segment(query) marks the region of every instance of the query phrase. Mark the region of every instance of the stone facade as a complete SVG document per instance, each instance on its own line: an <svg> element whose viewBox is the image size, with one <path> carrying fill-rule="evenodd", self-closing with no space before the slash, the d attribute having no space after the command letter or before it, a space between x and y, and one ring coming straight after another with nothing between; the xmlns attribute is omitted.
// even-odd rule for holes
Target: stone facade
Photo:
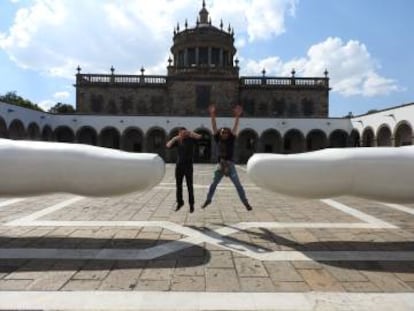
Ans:
<svg viewBox="0 0 414 311"><path fill-rule="evenodd" d="M84 87L80 86L77 89L77 112L88 114L130 115L161 115L166 113L169 108L168 101L168 93L166 87L152 87L136 88L128 86L117 86L116 84L107 86L96 85Z"/></svg>
<svg viewBox="0 0 414 311"><path fill-rule="evenodd" d="M296 77L293 69L291 77L267 77L263 69L262 76L254 77L239 76L239 68L234 45L234 31L230 26L223 30L223 23L218 28L212 25L208 18L208 12L203 1L203 7L199 13L197 25L189 29L186 23L182 31L178 25L174 31L173 43L166 76L145 75L145 69L141 69L141 75L115 75L113 67L110 74L83 74L79 67L76 79L76 107L78 113L117 115L194 116L206 116L209 103L215 103L221 116L231 116L232 106L238 103L244 107L245 117L280 117L295 118L299 117L314 118L328 117L329 97L329 80L326 70L323 77Z"/></svg>

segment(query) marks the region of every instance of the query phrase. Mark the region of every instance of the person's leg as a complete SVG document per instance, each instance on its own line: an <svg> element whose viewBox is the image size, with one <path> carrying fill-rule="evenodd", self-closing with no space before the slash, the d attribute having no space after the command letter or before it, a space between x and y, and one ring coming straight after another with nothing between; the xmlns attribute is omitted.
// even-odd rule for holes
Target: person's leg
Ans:
<svg viewBox="0 0 414 311"><path fill-rule="evenodd" d="M245 206L247 210L251 210L252 208L249 203L246 197L246 195L243 187L240 182L234 163L230 162L229 163L229 177L233 183L236 188L238 194L240 199Z"/></svg>
<svg viewBox="0 0 414 311"><path fill-rule="evenodd" d="M176 165L175 173L176 183L176 199L177 203L176 210L177 212L184 204L182 190L183 179L184 177L184 172L183 168L179 165Z"/></svg>
<svg viewBox="0 0 414 311"><path fill-rule="evenodd" d="M185 175L188 192L190 209L190 213L192 213L194 210L194 199L193 180L193 167L192 165L188 165L185 170Z"/></svg>
<svg viewBox="0 0 414 311"><path fill-rule="evenodd" d="M217 186L223 177L223 173L221 169L217 168L214 173L214 176L213 181L209 187L209 189L206 200L202 207L203 208L204 208L211 203L211 202Z"/></svg>

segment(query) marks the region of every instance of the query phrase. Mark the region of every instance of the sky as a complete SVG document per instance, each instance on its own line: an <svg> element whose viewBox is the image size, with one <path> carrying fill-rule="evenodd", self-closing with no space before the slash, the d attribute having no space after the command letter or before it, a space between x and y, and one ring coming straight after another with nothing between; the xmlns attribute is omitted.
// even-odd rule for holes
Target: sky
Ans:
<svg viewBox="0 0 414 311"><path fill-rule="evenodd" d="M294 68L298 77L323 77L323 73L327 68L331 86L329 116L338 117L363 114L371 110L379 110L414 102L414 17L414 1L410 0L206 0L206 7L215 26L219 27L221 18L226 28L230 24L234 31L241 76L261 75L262 70L266 69L266 76L288 77ZM82 68L82 73L109 73L112 65L118 74L140 74L140 68L145 67L145 74L166 75L174 27L179 23L182 29L187 18L189 27L194 27L198 13L202 6L202 0L0 0L0 95L13 91L47 110L58 102L75 105L75 76L78 65Z"/></svg>

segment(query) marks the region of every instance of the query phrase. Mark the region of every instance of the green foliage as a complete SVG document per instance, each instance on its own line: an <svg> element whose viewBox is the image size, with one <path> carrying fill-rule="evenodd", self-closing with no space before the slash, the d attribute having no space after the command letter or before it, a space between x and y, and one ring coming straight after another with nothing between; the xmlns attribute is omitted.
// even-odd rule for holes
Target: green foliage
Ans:
<svg viewBox="0 0 414 311"><path fill-rule="evenodd" d="M15 91L11 92L8 92L4 95L0 95L0 101L10 104L11 104L35 110L42 111L44 110L37 105L38 104L33 103L29 100L25 99L20 96L17 95Z"/></svg>
<svg viewBox="0 0 414 311"><path fill-rule="evenodd" d="M61 103L59 102L54 106L50 108L48 112L51 113L63 113L61 114L70 113L75 113L75 110L72 105Z"/></svg>

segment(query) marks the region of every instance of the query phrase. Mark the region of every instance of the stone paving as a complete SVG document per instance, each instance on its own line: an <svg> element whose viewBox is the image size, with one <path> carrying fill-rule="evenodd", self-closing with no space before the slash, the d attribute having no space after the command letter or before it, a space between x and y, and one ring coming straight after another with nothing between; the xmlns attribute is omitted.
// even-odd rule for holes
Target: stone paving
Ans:
<svg viewBox="0 0 414 311"><path fill-rule="evenodd" d="M200 209L206 195L213 171L213 165L196 165L194 175L196 210L191 215L187 204L178 212L174 212L175 194L174 165L167 165L166 175L160 185L145 192L106 198L83 198L68 194L57 194L19 199L0 198L0 291L130 291L211 292L305 293L313 292L358 293L414 293L414 205L392 205L345 196L326 200L306 200L288 197L262 190L249 181L244 167L238 167L238 172L254 211L247 211L239 200L235 189L229 180L224 179L218 188L212 204L204 210ZM184 199L188 195L184 184Z"/></svg>

